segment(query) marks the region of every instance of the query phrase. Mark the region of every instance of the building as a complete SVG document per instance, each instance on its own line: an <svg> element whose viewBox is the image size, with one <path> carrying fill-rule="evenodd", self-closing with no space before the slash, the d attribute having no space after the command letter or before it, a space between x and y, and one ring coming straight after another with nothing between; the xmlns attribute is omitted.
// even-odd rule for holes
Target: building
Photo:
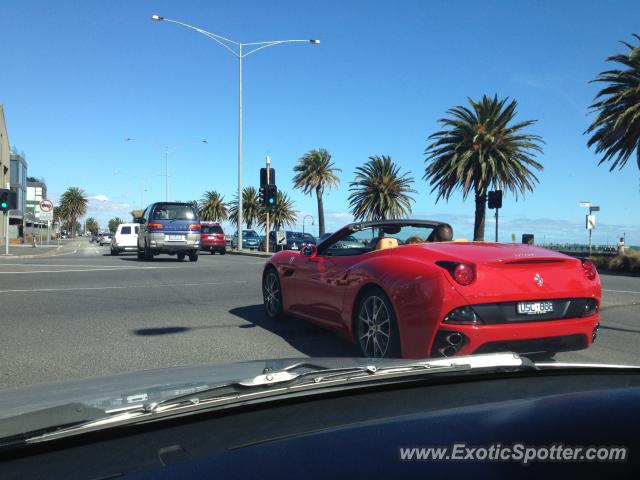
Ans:
<svg viewBox="0 0 640 480"><path fill-rule="evenodd" d="M10 187L12 191L16 192L16 210L10 210L9 218L10 226L9 235L11 239L23 238L23 233L26 209L26 192L27 164L24 153L12 147L10 150Z"/></svg>
<svg viewBox="0 0 640 480"><path fill-rule="evenodd" d="M27 177L26 188L26 212L32 214L37 217L39 212L39 205L42 200L47 199L47 187L45 183L32 177Z"/></svg>
<svg viewBox="0 0 640 480"><path fill-rule="evenodd" d="M8 136L5 119L3 105L0 103L0 188L8 188L10 164L10 150ZM4 243L5 235L5 222L3 217L0 222L0 244Z"/></svg>

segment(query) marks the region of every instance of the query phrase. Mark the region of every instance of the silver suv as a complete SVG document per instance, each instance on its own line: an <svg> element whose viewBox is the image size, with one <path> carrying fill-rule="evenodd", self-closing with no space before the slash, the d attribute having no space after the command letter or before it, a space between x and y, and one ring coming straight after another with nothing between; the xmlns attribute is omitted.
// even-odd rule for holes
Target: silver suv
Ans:
<svg viewBox="0 0 640 480"><path fill-rule="evenodd" d="M140 224L140 231L137 242L138 259L152 260L155 255L160 254L176 255L181 262L188 255L191 262L197 262L201 236L201 226L197 211L192 204L176 202L157 202L149 206L138 220Z"/></svg>

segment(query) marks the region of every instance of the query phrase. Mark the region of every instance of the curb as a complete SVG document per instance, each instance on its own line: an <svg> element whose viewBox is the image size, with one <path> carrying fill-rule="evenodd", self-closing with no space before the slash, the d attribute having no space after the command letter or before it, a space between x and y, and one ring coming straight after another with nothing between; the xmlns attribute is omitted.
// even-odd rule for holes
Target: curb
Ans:
<svg viewBox="0 0 640 480"><path fill-rule="evenodd" d="M273 255L272 253L258 252L247 252L243 251L227 250L227 254L245 256L261 258L269 258Z"/></svg>

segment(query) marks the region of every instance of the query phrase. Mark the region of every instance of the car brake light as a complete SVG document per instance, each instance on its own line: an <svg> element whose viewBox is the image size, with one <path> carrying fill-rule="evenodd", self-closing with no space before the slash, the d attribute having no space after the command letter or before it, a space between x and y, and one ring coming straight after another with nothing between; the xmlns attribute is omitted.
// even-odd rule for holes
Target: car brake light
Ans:
<svg viewBox="0 0 640 480"><path fill-rule="evenodd" d="M470 264L461 263L449 261L437 261L436 264L441 267L447 270L455 281L459 284L465 286L469 285L474 282L476 275L474 266Z"/></svg>
<svg viewBox="0 0 640 480"><path fill-rule="evenodd" d="M582 267L585 275L587 279L592 280L596 278L597 274L597 270L595 264L590 260L586 259L582 261Z"/></svg>
<svg viewBox="0 0 640 480"><path fill-rule="evenodd" d="M471 284L475 279L475 273L472 266L467 264L458 264L454 269L453 276L457 283L464 286Z"/></svg>
<svg viewBox="0 0 640 480"><path fill-rule="evenodd" d="M200 231L201 229L201 225L199 224L192 224L187 228L190 230L195 230Z"/></svg>
<svg viewBox="0 0 640 480"><path fill-rule="evenodd" d="M161 230L163 229L163 225L158 223L149 223L148 225L148 229L151 230Z"/></svg>

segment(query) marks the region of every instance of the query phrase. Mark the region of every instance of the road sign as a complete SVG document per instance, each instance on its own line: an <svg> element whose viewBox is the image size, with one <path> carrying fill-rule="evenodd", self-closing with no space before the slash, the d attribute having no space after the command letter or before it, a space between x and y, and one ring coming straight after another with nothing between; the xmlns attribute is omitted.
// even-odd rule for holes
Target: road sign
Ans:
<svg viewBox="0 0 640 480"><path fill-rule="evenodd" d="M52 212L54 207L53 201L46 199L43 200L41 200L39 204L41 213L42 212Z"/></svg>
<svg viewBox="0 0 640 480"><path fill-rule="evenodd" d="M276 231L276 244L280 246L281 245L286 245L286 231L281 230L277 230L279 231Z"/></svg>
<svg viewBox="0 0 640 480"><path fill-rule="evenodd" d="M591 206L590 208L590 212L593 212L600 211L600 207L598 206Z"/></svg>
<svg viewBox="0 0 640 480"><path fill-rule="evenodd" d="M39 220L53 220L53 211L54 205L52 201L45 199L39 202L39 208L35 210L36 215Z"/></svg>
<svg viewBox="0 0 640 480"><path fill-rule="evenodd" d="M580 202L579 201L578 206L585 207L589 207L591 206L591 202Z"/></svg>
<svg viewBox="0 0 640 480"><path fill-rule="evenodd" d="M586 228L589 230L595 229L596 219L595 215L587 215L586 218Z"/></svg>

